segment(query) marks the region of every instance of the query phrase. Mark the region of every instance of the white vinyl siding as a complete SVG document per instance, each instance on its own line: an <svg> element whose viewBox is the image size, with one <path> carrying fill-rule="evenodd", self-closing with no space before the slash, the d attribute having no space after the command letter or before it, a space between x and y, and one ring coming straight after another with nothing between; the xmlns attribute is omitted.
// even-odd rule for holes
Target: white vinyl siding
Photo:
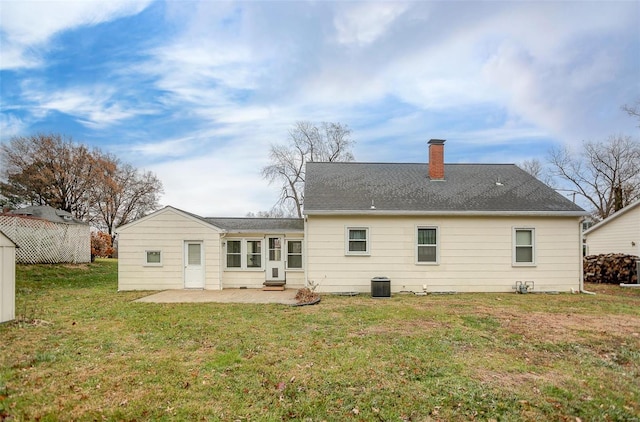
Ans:
<svg viewBox="0 0 640 422"><path fill-rule="evenodd" d="M416 258L417 263L422 264L438 264L438 232L436 227L417 227Z"/></svg>
<svg viewBox="0 0 640 422"><path fill-rule="evenodd" d="M184 272L188 259L184 252L185 242L195 239L202 240L203 261L206 265L204 289L221 289L220 276L220 264L225 265L221 249L220 235L217 229L187 214L168 207L129 225L118 231L119 245L118 274L118 290L159 290L184 288ZM147 252L160 251L161 265L147 265ZM151 261L156 257L150 257Z"/></svg>
<svg viewBox="0 0 640 422"><path fill-rule="evenodd" d="M369 229L366 227L346 227L346 236L345 255L369 255Z"/></svg>
<svg viewBox="0 0 640 422"><path fill-rule="evenodd" d="M635 205L630 205L614 214L615 218L610 217L604 224L602 223L593 230L585 234L585 241L588 247L588 254L593 255L613 253L619 253L640 256L640 204L636 203Z"/></svg>
<svg viewBox="0 0 640 422"><path fill-rule="evenodd" d="M146 250L145 253L145 265L148 266L161 266L162 264L162 254L161 250Z"/></svg>
<svg viewBox="0 0 640 422"><path fill-rule="evenodd" d="M353 292L370 293L372 277L385 276L391 279L392 292L407 291L422 292L425 284L428 292L512 292L517 280L534 280L536 291L553 291L566 292L579 289L581 265L579 217L552 217L428 216L379 216L375 217L353 216L310 216L307 220L304 257L307 279L318 283L318 292ZM535 227L535 266L513 266L513 227ZM438 265L416 265L417 243L417 227L437 227ZM345 227L369 227L370 256L362 260L345 255Z"/></svg>
<svg viewBox="0 0 640 422"><path fill-rule="evenodd" d="M513 261L514 265L535 265L535 230L532 228L515 228L513 240L514 247L513 254Z"/></svg>

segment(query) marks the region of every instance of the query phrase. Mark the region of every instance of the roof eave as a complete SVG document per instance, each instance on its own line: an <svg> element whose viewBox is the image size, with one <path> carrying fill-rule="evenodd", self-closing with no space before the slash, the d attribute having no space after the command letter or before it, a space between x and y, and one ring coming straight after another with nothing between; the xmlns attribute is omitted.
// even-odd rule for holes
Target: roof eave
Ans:
<svg viewBox="0 0 640 422"><path fill-rule="evenodd" d="M503 217L520 216L568 217L583 217L589 214L585 211L445 211L416 211L394 210L318 210L310 211L306 210L303 215L310 216L404 216L460 216L464 217L469 216L499 216Z"/></svg>

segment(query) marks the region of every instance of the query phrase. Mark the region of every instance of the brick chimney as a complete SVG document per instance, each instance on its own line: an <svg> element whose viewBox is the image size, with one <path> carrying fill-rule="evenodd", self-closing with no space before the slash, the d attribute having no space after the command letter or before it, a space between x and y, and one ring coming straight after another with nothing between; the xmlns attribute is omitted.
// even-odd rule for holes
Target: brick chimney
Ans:
<svg viewBox="0 0 640 422"><path fill-rule="evenodd" d="M444 180L444 146L445 140L439 139L432 139L428 142L429 146L429 178L432 180Z"/></svg>

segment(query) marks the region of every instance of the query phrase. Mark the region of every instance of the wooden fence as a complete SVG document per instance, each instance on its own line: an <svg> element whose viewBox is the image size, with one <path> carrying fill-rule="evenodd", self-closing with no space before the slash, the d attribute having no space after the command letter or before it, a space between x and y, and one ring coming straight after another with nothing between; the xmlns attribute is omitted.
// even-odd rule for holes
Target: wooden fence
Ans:
<svg viewBox="0 0 640 422"><path fill-rule="evenodd" d="M2 214L0 218L0 229L17 244L16 253L16 263L26 264L47 263L87 263L91 260L90 237L90 229L88 225L80 224L74 224L56 223L41 219L31 217Z"/></svg>

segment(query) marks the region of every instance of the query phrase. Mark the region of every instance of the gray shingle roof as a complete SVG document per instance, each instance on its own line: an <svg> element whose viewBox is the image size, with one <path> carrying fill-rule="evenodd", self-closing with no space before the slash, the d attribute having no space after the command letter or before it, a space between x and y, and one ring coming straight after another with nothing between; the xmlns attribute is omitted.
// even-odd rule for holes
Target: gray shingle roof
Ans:
<svg viewBox="0 0 640 422"><path fill-rule="evenodd" d="M456 213L509 214L528 213L586 215L584 210L566 198L513 164L445 164L445 180L429 180L429 164L401 163L307 163L306 169L304 214L339 213L441 213L452 214Z"/></svg>
<svg viewBox="0 0 640 422"><path fill-rule="evenodd" d="M302 233L304 230L303 219L299 218L201 218L205 221L228 232L246 233L251 232L267 232L274 233L297 232Z"/></svg>
<svg viewBox="0 0 640 422"><path fill-rule="evenodd" d="M77 219L69 212L44 205L40 206L29 206L16 210L10 211L12 214L29 216L42 219L56 223L75 224L88 224L78 219Z"/></svg>

